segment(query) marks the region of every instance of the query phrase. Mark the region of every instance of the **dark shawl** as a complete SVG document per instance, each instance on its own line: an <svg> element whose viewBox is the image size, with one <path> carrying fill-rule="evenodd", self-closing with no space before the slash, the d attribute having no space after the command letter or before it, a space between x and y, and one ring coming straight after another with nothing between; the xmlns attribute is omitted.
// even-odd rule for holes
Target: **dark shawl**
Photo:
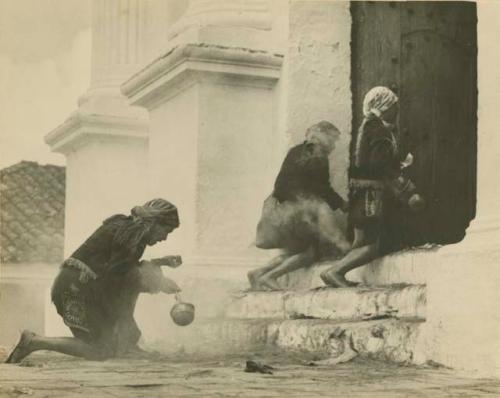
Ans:
<svg viewBox="0 0 500 398"><path fill-rule="evenodd" d="M335 210L342 206L343 200L334 190L330 184L329 163L328 157L319 151L316 144L305 142L290 149L283 163L275 182L273 195L279 202L296 200L301 197L313 197L320 198L326 201L331 208Z"/></svg>

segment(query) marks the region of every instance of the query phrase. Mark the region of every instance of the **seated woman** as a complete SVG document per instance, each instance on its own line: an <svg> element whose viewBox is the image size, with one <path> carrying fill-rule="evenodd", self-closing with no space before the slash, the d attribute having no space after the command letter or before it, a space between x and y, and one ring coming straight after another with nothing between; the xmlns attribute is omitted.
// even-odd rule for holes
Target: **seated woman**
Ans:
<svg viewBox="0 0 500 398"><path fill-rule="evenodd" d="M19 342L7 359L6 363L17 363L31 353L38 350L49 350L93 360L100 360L139 350L137 344L141 334L133 316L138 295L142 292L156 293L161 291L170 294L180 291L176 283L163 275L160 267L150 262L139 261L147 245L151 246L166 239L169 233L179 226L178 212L175 206L163 199L154 199L141 206L133 207L130 216L115 215L107 219L62 265L52 287L52 300L65 323L70 329L74 337L41 337L29 331L23 331ZM180 256L170 256L170 264L164 264L173 266L180 265ZM163 263L168 262L164 257Z"/></svg>
<svg viewBox="0 0 500 398"><path fill-rule="evenodd" d="M423 201L415 191L415 186L401 174L402 164L396 140L393 131L398 112L398 97L387 87L375 87L366 94L363 105L364 119L358 133L351 157L349 218L354 228L354 242L351 251L333 266L320 275L324 283L333 287L347 287L356 285L345 278L346 273L398 248L401 231L394 227L398 225L398 209L404 200L411 210L418 210L422 208ZM406 162L411 163L412 156L408 155Z"/></svg>
<svg viewBox="0 0 500 398"><path fill-rule="evenodd" d="M305 142L290 149L277 177L272 195L266 199L261 220L257 229L257 247L264 249L281 249L284 253L273 259L267 266L249 272L248 278L253 289L260 287L275 290L280 289L277 278L297 269L310 265L322 255L336 248L346 252L350 246L336 222L334 212L339 208L346 212L347 203L331 188L329 170L329 157L340 135L339 130L331 123L323 121L314 125L307 130Z"/></svg>

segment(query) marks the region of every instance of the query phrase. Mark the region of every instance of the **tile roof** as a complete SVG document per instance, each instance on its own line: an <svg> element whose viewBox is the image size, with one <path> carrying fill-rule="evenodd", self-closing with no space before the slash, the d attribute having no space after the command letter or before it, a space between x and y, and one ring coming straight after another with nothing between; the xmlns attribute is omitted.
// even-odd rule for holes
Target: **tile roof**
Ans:
<svg viewBox="0 0 500 398"><path fill-rule="evenodd" d="M65 190L65 167L50 165L40 165L36 162L23 161L0 171L0 261L4 263L29 263L42 262L49 263L60 262L63 257Z"/></svg>

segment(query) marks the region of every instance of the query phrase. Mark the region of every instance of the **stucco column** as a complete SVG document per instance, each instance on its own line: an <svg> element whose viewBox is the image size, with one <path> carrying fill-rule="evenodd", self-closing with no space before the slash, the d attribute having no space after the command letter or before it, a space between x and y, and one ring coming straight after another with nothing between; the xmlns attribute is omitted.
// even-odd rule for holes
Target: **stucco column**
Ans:
<svg viewBox="0 0 500 398"><path fill-rule="evenodd" d="M180 19L169 28L168 36L172 44L184 42L194 42L230 46L239 46L252 48L268 48L271 43L269 33L272 27L272 19L271 15L272 7L270 0L189 0L189 5Z"/></svg>
<svg viewBox="0 0 500 398"><path fill-rule="evenodd" d="M97 0L92 3L92 55L91 88L116 87L132 73L139 62L143 49L140 37L143 33L141 15L144 11L144 6L137 0Z"/></svg>
<svg viewBox="0 0 500 398"><path fill-rule="evenodd" d="M130 106L119 90L119 85L138 68L144 54L142 40L148 25L145 16L145 3L138 0L95 0L93 4L92 25L92 50L91 83L89 89L79 100L77 110L44 138L52 150L66 155L67 165L65 240L65 254L69 255L107 217L118 212L127 212L131 206L146 199L145 181L147 154L147 112L142 108Z"/></svg>

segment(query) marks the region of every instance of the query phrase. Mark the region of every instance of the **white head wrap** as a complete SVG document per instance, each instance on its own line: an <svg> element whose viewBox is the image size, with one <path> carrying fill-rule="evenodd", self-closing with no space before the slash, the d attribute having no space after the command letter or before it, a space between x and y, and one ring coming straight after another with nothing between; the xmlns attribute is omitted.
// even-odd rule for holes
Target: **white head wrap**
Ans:
<svg viewBox="0 0 500 398"><path fill-rule="evenodd" d="M383 86L378 86L371 89L365 96L363 103L363 113L366 118L371 114L372 114L380 118L385 111L386 111L397 102L398 102L398 98L396 94L388 88Z"/></svg>

